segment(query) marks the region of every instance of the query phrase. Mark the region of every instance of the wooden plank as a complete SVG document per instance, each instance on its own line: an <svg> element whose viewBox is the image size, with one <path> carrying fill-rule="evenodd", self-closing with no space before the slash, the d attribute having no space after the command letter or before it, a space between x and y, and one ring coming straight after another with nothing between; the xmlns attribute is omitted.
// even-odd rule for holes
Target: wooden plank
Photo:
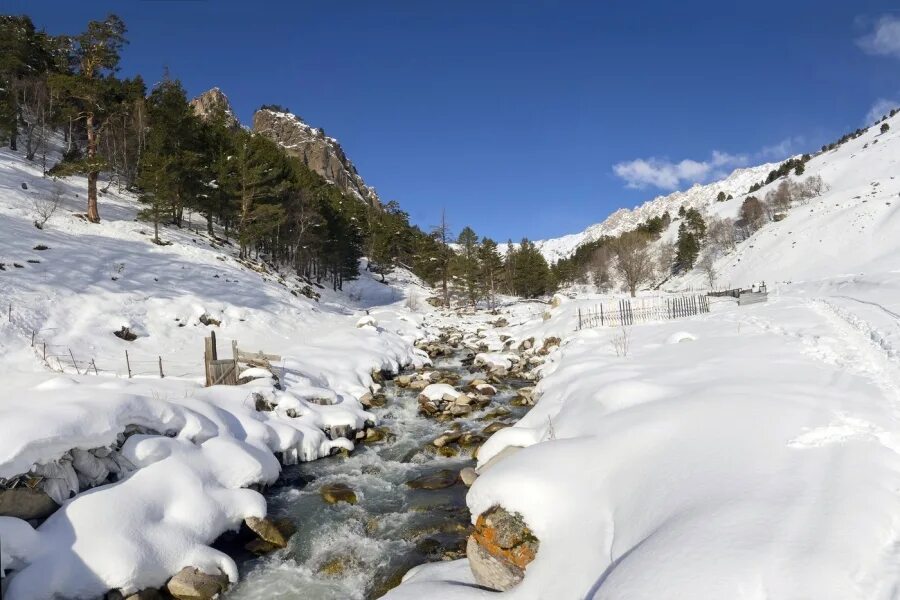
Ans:
<svg viewBox="0 0 900 600"><path fill-rule="evenodd" d="M237 360L241 361L254 360L266 360L272 362L277 362L281 360L281 356L272 354L266 354L261 351L254 353L237 350Z"/></svg>

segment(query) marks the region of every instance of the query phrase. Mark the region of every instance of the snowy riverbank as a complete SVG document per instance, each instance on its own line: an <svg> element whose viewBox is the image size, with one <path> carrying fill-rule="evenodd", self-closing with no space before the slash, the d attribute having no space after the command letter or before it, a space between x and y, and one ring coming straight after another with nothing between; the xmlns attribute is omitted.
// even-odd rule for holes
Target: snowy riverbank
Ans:
<svg viewBox="0 0 900 600"><path fill-rule="evenodd" d="M896 345L898 301L895 273L783 287L767 304L744 307L720 303L710 314L684 320L630 327L627 355L617 355L615 339L623 332L612 328L574 332L571 323L558 328L553 321L567 318L566 303L552 311L550 320L535 319L510 332L519 339L544 332L563 335L562 349L551 357L536 391L538 403L516 426L496 432L478 452L481 468L506 447L522 448L484 470L467 495L474 523L480 514L497 505L520 515L541 544L521 583L503 595L510 598L700 598L743 597L890 598L894 590L900 477L898 389L900 370ZM488 593L476 587L466 560L416 568L388 598L484 598Z"/></svg>
<svg viewBox="0 0 900 600"><path fill-rule="evenodd" d="M266 502L257 489L277 479L281 463L315 459L352 446L355 432L376 421L358 399L379 389L371 374L428 363L428 357L412 344L421 334L420 316L407 308L409 296L422 294L413 276L398 272L386 286L365 274L339 294L270 272L262 264L237 260L229 246L191 229L165 231L171 246L150 244L146 225L135 221L135 199L110 192L103 197L105 222L91 226L77 217L85 192L83 179L64 180L62 207L42 231L32 226L32 198L46 197L53 183L19 156L3 154L0 164L0 293L5 309L0 331L4 404L0 408L0 476L8 488L34 487L44 498L18 510L53 511L45 496L62 506L36 529L24 519L0 517L3 569L10 571L5 598L96 597L113 588L129 592L160 585L185 566L238 575L233 560L209 546L224 531L237 528L248 517L266 516ZM279 355L284 359L274 366L280 385L267 378L241 386L203 387L203 337L215 330L222 346L236 339L242 348ZM113 334L125 326L138 337L129 342ZM4 501L20 502L22 495L5 494Z"/></svg>

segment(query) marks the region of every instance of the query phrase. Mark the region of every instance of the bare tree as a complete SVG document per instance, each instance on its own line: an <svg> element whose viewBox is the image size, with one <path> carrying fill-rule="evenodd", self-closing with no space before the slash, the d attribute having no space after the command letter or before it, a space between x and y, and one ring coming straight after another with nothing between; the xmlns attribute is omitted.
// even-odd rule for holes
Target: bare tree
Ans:
<svg viewBox="0 0 900 600"><path fill-rule="evenodd" d="M798 185L787 177L780 182L778 186L773 190L771 190L766 194L765 199L770 219L773 215L770 213L777 212L784 212L790 209L791 203L797 191Z"/></svg>
<svg viewBox="0 0 900 600"><path fill-rule="evenodd" d="M649 246L649 240L647 235L638 231L632 231L623 234L613 241L612 246L617 258L617 269L625 281L626 286L632 297L636 296L636 291L639 286L651 280L653 276L654 266Z"/></svg>
<svg viewBox="0 0 900 600"><path fill-rule="evenodd" d="M745 229L748 236L760 228L767 220L766 212L762 202L756 196L749 196L744 200L740 209L740 216L741 224Z"/></svg>
<svg viewBox="0 0 900 600"><path fill-rule="evenodd" d="M798 191L797 198L801 204L807 204L810 199L820 196L828 190L827 186L819 175L813 175L808 178L798 186L799 190Z"/></svg>
<svg viewBox="0 0 900 600"><path fill-rule="evenodd" d="M723 253L734 249L736 245L734 221L729 218L719 218L711 217L707 222L707 239L710 246L715 248Z"/></svg>
<svg viewBox="0 0 900 600"><path fill-rule="evenodd" d="M587 267L587 273L589 273L592 281L599 291L604 292L608 290L611 284L611 269L613 253L607 245L603 245L593 251L590 256Z"/></svg>
<svg viewBox="0 0 900 600"><path fill-rule="evenodd" d="M716 249L711 247L702 257L697 266L699 267L706 277L710 289L714 289L717 276L717 271L715 267L715 263L718 256Z"/></svg>
<svg viewBox="0 0 900 600"><path fill-rule="evenodd" d="M676 245L672 242L660 242L657 248L655 259L656 264L655 266L658 276L662 279L669 277L672 273L674 263L676 254Z"/></svg>
<svg viewBox="0 0 900 600"><path fill-rule="evenodd" d="M35 216L34 224L36 228L43 229L44 225L50 220L60 205L63 193L63 187L58 181L54 181L52 188L48 195L44 196L43 195L37 196L33 199L33 205Z"/></svg>

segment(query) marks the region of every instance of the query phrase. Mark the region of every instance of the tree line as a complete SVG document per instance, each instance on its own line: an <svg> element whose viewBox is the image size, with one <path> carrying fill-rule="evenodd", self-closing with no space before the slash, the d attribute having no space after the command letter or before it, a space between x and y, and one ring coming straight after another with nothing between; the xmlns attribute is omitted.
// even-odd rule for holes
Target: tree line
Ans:
<svg viewBox="0 0 900 600"><path fill-rule="evenodd" d="M166 245L165 226L184 227L187 213L201 214L207 233L221 244L236 243L241 258L261 258L276 266L293 268L302 277L340 289L344 281L357 277L361 257L368 256L368 268L382 277L402 263L432 282L440 275L433 265L447 249L433 234L410 224L408 216L395 201L375 207L342 192L268 138L235 126L221 108L202 118L195 115L181 83L167 74L150 91L140 76L125 78L117 76L122 49L127 44L125 23L114 14L101 21L90 21L81 34L53 36L36 29L28 16L0 16L0 139L13 150L22 150L28 160L40 161L46 174L53 176L84 175L87 179L87 201L84 219L99 224L102 210L98 199L113 186L136 193L142 205L139 217L153 225L153 242ZM52 135L62 136L62 159L50 166Z"/></svg>

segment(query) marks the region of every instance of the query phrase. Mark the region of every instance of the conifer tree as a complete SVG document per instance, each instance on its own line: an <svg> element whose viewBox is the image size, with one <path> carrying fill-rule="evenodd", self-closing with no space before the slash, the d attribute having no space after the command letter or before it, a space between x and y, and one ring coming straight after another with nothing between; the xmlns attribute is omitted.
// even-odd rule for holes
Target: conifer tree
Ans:
<svg viewBox="0 0 900 600"><path fill-rule="evenodd" d="M89 222L99 223L100 219L97 201L97 183L99 175L105 164L98 151L101 136L112 118L121 107L122 83L111 76L118 67L121 49L126 42L124 22L115 15L110 15L103 21L90 21L86 31L73 38L73 59L75 63L75 72L55 75L51 80L51 86L68 104L69 119L83 123L87 138L85 156L79 160L70 162L64 173L86 173L88 183L87 218Z"/></svg>
<svg viewBox="0 0 900 600"><path fill-rule="evenodd" d="M457 239L459 250L455 255L453 263L454 273L458 279L460 287L468 304L474 307L477 303L480 294L479 275L480 270L478 250L478 236L470 227L466 226L461 231Z"/></svg>
<svg viewBox="0 0 900 600"><path fill-rule="evenodd" d="M504 266L503 259L499 252L497 243L486 237L482 239L478 250L478 254L480 266L480 275L490 310L495 311L497 303L496 299L499 282Z"/></svg>

